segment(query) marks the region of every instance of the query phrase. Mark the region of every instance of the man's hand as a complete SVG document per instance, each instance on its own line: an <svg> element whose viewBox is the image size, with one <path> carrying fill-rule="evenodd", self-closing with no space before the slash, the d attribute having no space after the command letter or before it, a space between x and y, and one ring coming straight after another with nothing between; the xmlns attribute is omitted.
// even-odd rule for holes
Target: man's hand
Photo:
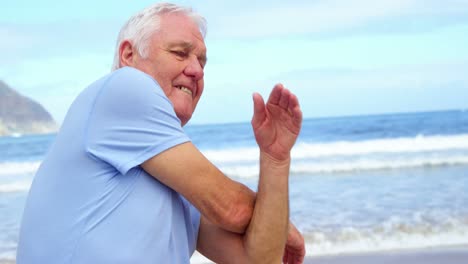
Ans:
<svg viewBox="0 0 468 264"><path fill-rule="evenodd" d="M251 122L254 132L256 140L261 152L278 161L283 161L290 158L290 151L294 144L299 134L302 121L302 114L297 97L288 90L281 84L276 84L269 97L267 104L265 105L264 101L260 94L256 93L253 95L254 107L254 114Z"/></svg>
<svg viewBox="0 0 468 264"><path fill-rule="evenodd" d="M283 257L283 263L288 264L299 264L303 263L306 251L305 250L305 244L304 239L300 233L293 224L290 223L289 230Z"/></svg>

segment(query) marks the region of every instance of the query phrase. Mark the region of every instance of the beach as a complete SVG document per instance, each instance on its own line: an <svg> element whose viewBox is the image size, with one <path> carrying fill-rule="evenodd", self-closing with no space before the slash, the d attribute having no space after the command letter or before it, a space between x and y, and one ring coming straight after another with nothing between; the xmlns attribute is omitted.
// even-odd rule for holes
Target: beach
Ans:
<svg viewBox="0 0 468 264"><path fill-rule="evenodd" d="M306 264L381 264L464 264L468 263L468 244L464 247L435 248L400 251L392 251L368 253L355 254L337 255L327 256L307 257L304 262ZM14 260L5 260L0 259L0 264L15 264Z"/></svg>
<svg viewBox="0 0 468 264"><path fill-rule="evenodd" d="M468 245L462 245L464 246L428 248L421 249L401 250L370 252L332 255L318 256L307 256L303 264L464 264L468 263ZM213 264L211 262L205 258L201 257L199 253L195 252L194 256L191 263Z"/></svg>
<svg viewBox="0 0 468 264"><path fill-rule="evenodd" d="M423 249L402 251L394 251L370 253L353 254L330 256L308 257L304 263L309 264L378 264L447 264L463 264L468 263L468 245L464 247L438 248Z"/></svg>

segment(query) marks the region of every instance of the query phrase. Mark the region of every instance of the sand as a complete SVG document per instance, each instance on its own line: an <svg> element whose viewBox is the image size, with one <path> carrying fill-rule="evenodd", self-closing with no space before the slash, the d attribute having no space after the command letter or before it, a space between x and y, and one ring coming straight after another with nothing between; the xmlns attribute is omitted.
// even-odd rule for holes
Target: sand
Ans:
<svg viewBox="0 0 468 264"><path fill-rule="evenodd" d="M468 246L463 247L449 248L437 248L402 251L394 251L370 253L354 254L328 256L312 257L307 257L304 263L307 264L382 264L468 264ZM0 264L15 264L13 260L0 259Z"/></svg>
<svg viewBox="0 0 468 264"><path fill-rule="evenodd" d="M447 248L438 248L404 251L395 251L372 253L353 254L332 256L308 257L305 262L307 264L368 264L376 263L381 264L448 264L468 264L468 245L467 247Z"/></svg>

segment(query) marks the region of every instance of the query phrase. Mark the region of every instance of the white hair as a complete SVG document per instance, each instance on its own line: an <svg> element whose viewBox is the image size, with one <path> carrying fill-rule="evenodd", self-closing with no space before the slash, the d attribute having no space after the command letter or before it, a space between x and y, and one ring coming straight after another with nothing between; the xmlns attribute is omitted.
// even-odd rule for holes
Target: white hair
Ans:
<svg viewBox="0 0 468 264"><path fill-rule="evenodd" d="M205 18L195 12L189 7L184 7L169 3L156 3L146 8L132 16L124 25L121 29L117 39L112 71L117 70L120 66L120 56L119 51L121 43L125 40L129 40L135 47L141 57L146 58L147 56L150 40L154 33L158 31L160 27L160 20L162 15L170 13L176 13L183 14L192 19L195 24L199 27L200 32L204 38L206 34L207 27Z"/></svg>

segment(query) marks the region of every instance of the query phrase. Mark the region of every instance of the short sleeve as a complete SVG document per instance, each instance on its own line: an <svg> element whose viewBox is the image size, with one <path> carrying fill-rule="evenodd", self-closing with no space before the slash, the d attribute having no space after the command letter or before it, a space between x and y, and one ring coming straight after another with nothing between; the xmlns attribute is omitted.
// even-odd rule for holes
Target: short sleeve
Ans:
<svg viewBox="0 0 468 264"><path fill-rule="evenodd" d="M98 92L87 123L85 142L86 152L96 158L104 161L116 168L120 173L125 174L132 168L139 165L150 158L174 146L190 140L183 130L171 103L155 80L148 75L136 69L128 67L116 71L110 75Z"/></svg>
<svg viewBox="0 0 468 264"><path fill-rule="evenodd" d="M190 254L193 254L196 249L197 245L199 231L201 214L200 213L193 205L190 205L191 217L191 222L193 229L193 238L194 238L191 244L190 245Z"/></svg>
<svg viewBox="0 0 468 264"><path fill-rule="evenodd" d="M180 196L184 205L185 211L185 219L187 234L189 250L189 255L191 256L194 252L196 250L198 238L200 223L201 214L200 213L197 208L196 208L188 201L182 196Z"/></svg>

